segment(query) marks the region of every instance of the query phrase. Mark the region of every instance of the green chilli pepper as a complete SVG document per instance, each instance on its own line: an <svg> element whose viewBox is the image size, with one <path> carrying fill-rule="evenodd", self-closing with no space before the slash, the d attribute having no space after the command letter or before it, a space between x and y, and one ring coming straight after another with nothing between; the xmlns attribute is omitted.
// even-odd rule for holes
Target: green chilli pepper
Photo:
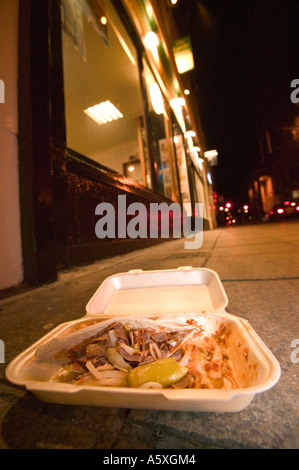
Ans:
<svg viewBox="0 0 299 470"><path fill-rule="evenodd" d="M127 376L127 382L129 387L139 387L144 384L150 382L157 382L161 384L164 388L169 386L177 382L184 377L187 372L189 368L180 366L176 361L175 358L168 358L166 359L158 360L148 364L142 365L130 370Z"/></svg>

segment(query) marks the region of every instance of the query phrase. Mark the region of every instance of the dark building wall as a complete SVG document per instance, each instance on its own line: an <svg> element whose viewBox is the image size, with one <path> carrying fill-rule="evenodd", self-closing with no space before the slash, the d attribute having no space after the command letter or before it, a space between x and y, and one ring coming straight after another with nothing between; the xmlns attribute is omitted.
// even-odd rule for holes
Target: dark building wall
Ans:
<svg viewBox="0 0 299 470"><path fill-rule="evenodd" d="M146 222L149 236L150 220L150 203L165 203L166 199L141 186L134 182L130 183L125 177L109 170L102 168L94 162L68 150L59 158L55 154L56 166L56 212L56 234L57 240L56 249L58 268L89 263L96 260L142 248L165 240L158 238L154 239L146 238L131 239L128 235L124 238L109 238L99 239L95 232L96 223L100 218L95 212L97 205L103 203L112 204L114 209L116 234L117 236L118 196L122 195L126 196L126 208L135 202L142 203L148 210ZM172 225L170 219L170 237L172 234ZM127 222L133 217L125 215Z"/></svg>

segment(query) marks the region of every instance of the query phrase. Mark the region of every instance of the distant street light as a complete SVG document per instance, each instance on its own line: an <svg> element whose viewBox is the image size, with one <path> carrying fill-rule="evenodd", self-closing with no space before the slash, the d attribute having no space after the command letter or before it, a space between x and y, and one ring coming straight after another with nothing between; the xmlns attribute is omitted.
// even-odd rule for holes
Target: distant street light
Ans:
<svg viewBox="0 0 299 470"><path fill-rule="evenodd" d="M204 156L206 157L208 161L211 166L216 166L218 163L218 152L219 151L215 150L204 151Z"/></svg>

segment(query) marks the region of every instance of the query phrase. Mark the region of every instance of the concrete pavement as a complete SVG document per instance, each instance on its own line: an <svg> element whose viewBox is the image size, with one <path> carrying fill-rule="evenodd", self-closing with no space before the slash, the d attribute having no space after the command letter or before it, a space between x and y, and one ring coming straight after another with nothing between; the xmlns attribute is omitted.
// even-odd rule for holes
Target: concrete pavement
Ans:
<svg viewBox="0 0 299 470"><path fill-rule="evenodd" d="M0 364L0 416L1 428L0 449L37 448L164 449L237 448L299 448L298 376L299 363L293 360L291 342L299 337L299 221L290 221L282 223L228 227L205 232L203 246L197 250L184 250L184 240L175 240L62 273L57 282L4 299L0 303L1 326L0 337L5 342L5 364ZM11 359L60 323L78 318L85 314L85 306L101 282L108 276L133 269L149 270L175 268L181 266L206 267L218 272L229 300L227 311L247 319L281 364L282 375L277 385L269 391L256 396L246 410L236 413L211 413L124 409L55 405L41 402L20 387L11 385L5 378L5 368Z"/></svg>

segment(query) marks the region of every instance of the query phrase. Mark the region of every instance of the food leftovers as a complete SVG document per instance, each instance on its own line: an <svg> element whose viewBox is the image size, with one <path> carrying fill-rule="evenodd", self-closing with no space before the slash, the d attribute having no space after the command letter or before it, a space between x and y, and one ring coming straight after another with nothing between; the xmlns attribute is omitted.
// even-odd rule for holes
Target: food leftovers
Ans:
<svg viewBox="0 0 299 470"><path fill-rule="evenodd" d="M205 332L204 328L193 319L188 320L184 323L173 321L158 321L147 319L138 320L110 319L78 330L66 336L54 339L38 348L36 352L36 360L44 362L55 362L61 366L53 380L78 385L86 385L161 389L165 388L226 389L238 388L230 355L227 349L227 339L230 333L230 324L222 323L213 334Z"/></svg>

